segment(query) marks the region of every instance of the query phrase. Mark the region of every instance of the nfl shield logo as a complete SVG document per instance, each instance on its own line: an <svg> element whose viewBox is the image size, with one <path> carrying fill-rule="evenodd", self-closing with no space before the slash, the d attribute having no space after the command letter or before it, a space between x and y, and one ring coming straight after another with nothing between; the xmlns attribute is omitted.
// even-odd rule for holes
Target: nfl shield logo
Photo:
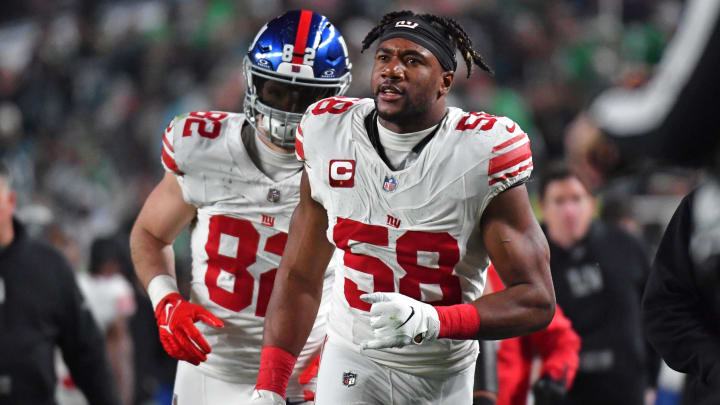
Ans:
<svg viewBox="0 0 720 405"><path fill-rule="evenodd" d="M346 387L350 387L355 385L357 376L355 373L349 372L344 372L343 375L343 383Z"/></svg>
<svg viewBox="0 0 720 405"><path fill-rule="evenodd" d="M272 188L270 188L267 195L267 200L274 203L278 202L280 199L280 191L276 189Z"/></svg>
<svg viewBox="0 0 720 405"><path fill-rule="evenodd" d="M384 181L383 188L386 192L391 192L396 190L398 184L395 178L391 176L386 176Z"/></svg>

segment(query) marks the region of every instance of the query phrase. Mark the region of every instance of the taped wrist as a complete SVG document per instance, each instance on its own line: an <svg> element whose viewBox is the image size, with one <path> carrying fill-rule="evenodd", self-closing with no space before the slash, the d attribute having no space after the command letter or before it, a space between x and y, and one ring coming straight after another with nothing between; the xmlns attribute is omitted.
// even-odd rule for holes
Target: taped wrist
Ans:
<svg viewBox="0 0 720 405"><path fill-rule="evenodd" d="M476 308L470 304L460 304L449 306L435 306L440 323L440 329L438 334L438 338L462 339L475 339L480 326L480 318Z"/></svg>
<svg viewBox="0 0 720 405"><path fill-rule="evenodd" d="M153 307L153 310L157 310L158 304L168 295L174 293L179 293L176 281L171 275L158 275L153 278L148 285L147 291Z"/></svg>
<svg viewBox="0 0 720 405"><path fill-rule="evenodd" d="M261 352L260 365L257 382L255 388L257 390L266 390L275 392L285 399L287 386L297 358L285 350L271 346L264 346Z"/></svg>

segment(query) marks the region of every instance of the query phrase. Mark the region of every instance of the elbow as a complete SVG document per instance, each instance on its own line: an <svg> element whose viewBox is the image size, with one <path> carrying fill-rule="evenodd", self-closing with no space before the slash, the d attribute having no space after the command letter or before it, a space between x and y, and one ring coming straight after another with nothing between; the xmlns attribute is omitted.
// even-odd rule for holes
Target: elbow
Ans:
<svg viewBox="0 0 720 405"><path fill-rule="evenodd" d="M543 300L536 308L537 310L537 316L535 317L537 330L542 330L548 327L552 321L555 314L555 297L551 297Z"/></svg>
<svg viewBox="0 0 720 405"><path fill-rule="evenodd" d="M533 325L536 330L542 330L549 326L555 315L556 307L556 303L554 291L551 283L549 288L545 287L539 289L537 298L534 307L536 313L534 325Z"/></svg>
<svg viewBox="0 0 720 405"><path fill-rule="evenodd" d="M545 301L541 308L541 313L539 321L540 325L539 329L544 329L548 327L554 317L556 309L556 305L554 297L552 297Z"/></svg>

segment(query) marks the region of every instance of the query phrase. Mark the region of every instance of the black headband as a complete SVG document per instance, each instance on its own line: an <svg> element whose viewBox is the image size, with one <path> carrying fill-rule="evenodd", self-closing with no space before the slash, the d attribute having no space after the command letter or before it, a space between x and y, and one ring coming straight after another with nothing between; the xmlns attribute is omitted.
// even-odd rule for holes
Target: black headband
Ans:
<svg viewBox="0 0 720 405"><path fill-rule="evenodd" d="M423 46L435 56L445 71L456 71L457 67L457 63L454 51L448 43L447 39L434 28L430 23L423 19L415 16L408 16L406 17L401 17L389 23L382 33L378 41L379 43L392 38L404 38Z"/></svg>

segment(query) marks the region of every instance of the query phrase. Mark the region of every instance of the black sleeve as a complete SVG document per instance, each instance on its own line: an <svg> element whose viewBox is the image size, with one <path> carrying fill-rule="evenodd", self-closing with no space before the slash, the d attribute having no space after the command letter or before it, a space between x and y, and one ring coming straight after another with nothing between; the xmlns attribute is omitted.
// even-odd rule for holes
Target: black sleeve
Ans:
<svg viewBox="0 0 720 405"><path fill-rule="evenodd" d="M61 318L59 344L64 360L70 371L73 380L85 395L91 405L120 405L119 396L117 392L107 356L105 342L76 283L74 275L64 258L56 255L57 264L54 269L58 274L58 282L63 294L63 308Z"/></svg>
<svg viewBox="0 0 720 405"><path fill-rule="evenodd" d="M645 369L648 379L647 384L652 387L657 387L657 381L659 374L662 359L650 342L647 336L647 332L643 329L645 351ZM640 269L636 283L636 288L638 292L638 297L643 298L645 288L651 269L649 254L644 245L641 244L640 241L633 237L632 241L636 246L635 250Z"/></svg>
<svg viewBox="0 0 720 405"><path fill-rule="evenodd" d="M682 201L667 228L657 254L645 291L643 302L643 323L649 340L670 367L678 371L695 375L708 384L720 384L720 339L713 329L708 318L708 307L701 298L694 278L693 264L689 252L689 241L692 228L692 199L693 193Z"/></svg>

